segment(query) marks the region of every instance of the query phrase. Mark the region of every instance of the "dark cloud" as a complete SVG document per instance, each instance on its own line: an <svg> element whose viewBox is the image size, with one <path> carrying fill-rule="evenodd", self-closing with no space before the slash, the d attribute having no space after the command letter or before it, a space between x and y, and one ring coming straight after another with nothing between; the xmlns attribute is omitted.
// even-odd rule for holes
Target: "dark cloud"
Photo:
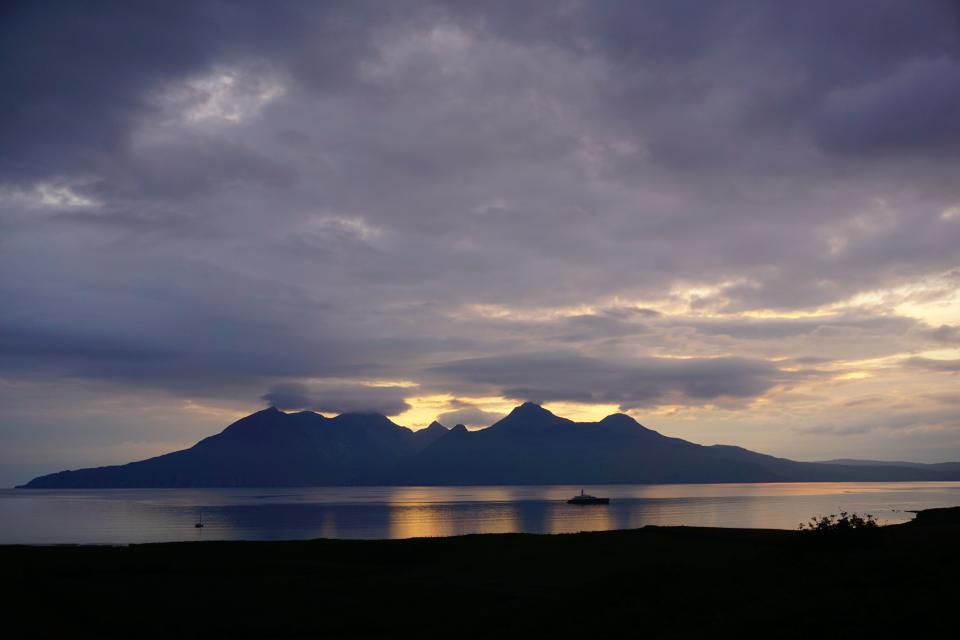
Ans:
<svg viewBox="0 0 960 640"><path fill-rule="evenodd" d="M903 334L921 324L912 318L892 316L867 316L853 317L838 315L826 315L819 317L806 318L766 319L734 318L726 319L704 319L674 320L679 324L695 328L698 332L711 335L722 335L749 340L774 340L814 334L824 337L834 334L840 334L849 337L855 334L859 340L874 334L886 338L891 334Z"/></svg>
<svg viewBox="0 0 960 640"><path fill-rule="evenodd" d="M263 400L281 410L309 410L327 413L378 413L389 416L400 414L411 407L404 399L409 393L408 389L392 386L375 386L345 383L328 383L309 385L297 383L282 383L272 387L270 391L262 396Z"/></svg>
<svg viewBox="0 0 960 640"><path fill-rule="evenodd" d="M433 373L470 388L480 387L516 400L563 401L618 404L622 411L658 403L679 402L703 403L725 398L741 399L759 396L777 384L793 377L770 362L740 358L673 359L665 358L639 358L619 361L553 353L542 353L471 359L447 363L434 369Z"/></svg>
<svg viewBox="0 0 960 640"><path fill-rule="evenodd" d="M936 341L951 344L960 344L960 326L950 325L941 325L934 329L930 330L929 334L932 339Z"/></svg>
<svg viewBox="0 0 960 640"><path fill-rule="evenodd" d="M924 394L924 398L939 403L950 405L960 405L960 395L947 393L942 394Z"/></svg>
<svg viewBox="0 0 960 640"><path fill-rule="evenodd" d="M0 128L8 153L0 172L38 178L49 172L75 171L79 168L117 170L116 157L126 155L131 129L156 113L155 93L169 83L217 64L260 59L277 59L318 88L336 84L370 44L366 35L389 10L381 7L374 11L359 2L346 14L335 2L318 5L296 2L270 8L257 2L226 3L214 0L199 3L174 0L161 6L147 2L93 2L74 4L42 1L6 3L3 10L3 36L0 40L0 76L6 89L0 99Z"/></svg>
<svg viewBox="0 0 960 640"><path fill-rule="evenodd" d="M808 427L796 428L796 432L804 435L837 436L855 436L869 433L875 429L876 425L862 423L845 425L840 425L833 423L825 423Z"/></svg>
<svg viewBox="0 0 960 640"><path fill-rule="evenodd" d="M960 359L934 359L923 357L912 357L904 360L903 362L906 366L935 371L953 373L960 372Z"/></svg>
<svg viewBox="0 0 960 640"><path fill-rule="evenodd" d="M863 154L921 150L954 153L960 152L960 125L954 115L960 107L960 61L946 57L913 61L905 61L889 75L863 85L839 89L827 96L817 120L817 138L821 146L833 150Z"/></svg>
<svg viewBox="0 0 960 640"><path fill-rule="evenodd" d="M865 397L860 397L844 402L842 406L846 408L865 407L880 407L888 404L888 399L880 396L869 396Z"/></svg>
<svg viewBox="0 0 960 640"><path fill-rule="evenodd" d="M960 413L955 408L920 411L899 411L863 418L858 418L845 423L824 423L795 429L796 432L807 435L854 436L866 434L877 431L900 432L907 432L919 430L950 431L960 430Z"/></svg>

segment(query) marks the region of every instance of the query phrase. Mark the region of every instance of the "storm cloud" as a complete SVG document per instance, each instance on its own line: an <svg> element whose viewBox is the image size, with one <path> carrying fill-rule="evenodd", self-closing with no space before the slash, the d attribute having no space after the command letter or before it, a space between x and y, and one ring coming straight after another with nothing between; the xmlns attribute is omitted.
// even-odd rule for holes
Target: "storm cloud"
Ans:
<svg viewBox="0 0 960 640"><path fill-rule="evenodd" d="M941 372L956 373L960 373L960 359L933 359L921 357L914 357L905 360L905 364L909 366Z"/></svg>
<svg viewBox="0 0 960 640"><path fill-rule="evenodd" d="M950 0L781 3L761 0L583 2L203 2L11 2L0 11L0 423L25 443L16 455L40 457L106 422L122 425L131 406L166 403L171 423L199 425L177 442L204 435L212 422L269 404L328 411L379 410L421 427L437 415L469 410L491 418L524 399L641 411L659 411L660 428L695 440L704 434L787 454L800 449L798 424L862 425L868 415L820 416L862 394L897 399L947 393L944 368L921 359L954 360L960 321L960 124L960 7ZM860 440L862 454L960 455L960 438L946 420L936 440ZM159 427L128 444L175 439ZM66 437L56 425L73 420L88 426ZM49 398L43 412L28 409L25 398Z"/></svg>
<svg viewBox="0 0 960 640"><path fill-rule="evenodd" d="M309 410L324 413L378 413L390 416L400 414L411 407L404 400L410 390L395 386L376 386L356 384L346 384L326 383L319 386L309 386L298 383L282 383L275 386L261 399L281 410Z"/></svg>
<svg viewBox="0 0 960 640"><path fill-rule="evenodd" d="M603 360L581 356L543 353L471 359L444 364L433 371L449 381L458 381L469 386L490 386L489 393L523 401L531 400L537 402L562 401L614 404L625 410L661 403L686 402L701 403L726 398L745 398L762 394L777 383L792 377L765 361L736 358L697 359L635 358L627 361Z"/></svg>

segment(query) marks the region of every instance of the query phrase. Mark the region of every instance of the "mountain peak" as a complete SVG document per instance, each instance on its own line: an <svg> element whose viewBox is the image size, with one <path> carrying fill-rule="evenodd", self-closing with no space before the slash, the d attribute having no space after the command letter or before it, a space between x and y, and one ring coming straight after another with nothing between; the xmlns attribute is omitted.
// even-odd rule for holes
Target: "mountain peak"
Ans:
<svg viewBox="0 0 960 640"><path fill-rule="evenodd" d="M571 423L571 421L557 416L536 403L526 402L515 408L504 418L487 428L487 430L501 431L514 430L535 430L544 429Z"/></svg>
<svg viewBox="0 0 960 640"><path fill-rule="evenodd" d="M627 435L640 436L648 438L664 439L666 437L659 433L642 425L632 417L626 414L620 413L617 413L606 416L597 424L609 431Z"/></svg>
<svg viewBox="0 0 960 640"><path fill-rule="evenodd" d="M277 437L278 433L285 432L294 419L292 415L281 411L275 407L271 406L239 419L228 426L217 437L224 438L231 441L241 440L246 441L261 441L266 442ZM194 446L208 446L209 438L201 441Z"/></svg>
<svg viewBox="0 0 960 640"><path fill-rule="evenodd" d="M545 409L540 405L531 401L527 401L516 407L511 411L510 415L522 415L529 416L538 415L555 416L551 412Z"/></svg>
<svg viewBox="0 0 960 640"><path fill-rule="evenodd" d="M271 425L286 417L287 414L279 410L275 406L271 406L239 419L227 427L224 431L235 431L242 428L259 427L265 425Z"/></svg>
<svg viewBox="0 0 960 640"><path fill-rule="evenodd" d="M426 427L413 432L413 439L418 442L421 449L446 436L449 432L448 428L435 420Z"/></svg>

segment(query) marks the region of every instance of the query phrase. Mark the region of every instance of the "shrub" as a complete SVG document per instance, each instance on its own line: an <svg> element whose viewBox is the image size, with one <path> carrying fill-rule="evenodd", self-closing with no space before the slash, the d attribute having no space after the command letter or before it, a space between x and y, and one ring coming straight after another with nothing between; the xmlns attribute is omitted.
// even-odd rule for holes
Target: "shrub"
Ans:
<svg viewBox="0 0 960 640"><path fill-rule="evenodd" d="M816 532L834 532L878 529L878 524L874 515L868 514L860 515L856 513L849 513L841 510L839 516L832 514L825 516L821 515L810 519L809 523L801 523L799 529L803 531Z"/></svg>

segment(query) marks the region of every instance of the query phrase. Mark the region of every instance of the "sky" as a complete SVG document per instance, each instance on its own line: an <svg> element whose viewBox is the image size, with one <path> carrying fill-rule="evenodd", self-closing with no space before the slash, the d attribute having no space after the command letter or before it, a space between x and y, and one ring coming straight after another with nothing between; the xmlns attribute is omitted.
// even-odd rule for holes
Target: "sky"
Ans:
<svg viewBox="0 0 960 640"><path fill-rule="evenodd" d="M284 410L375 411L416 429L439 417L446 425L486 426L526 399L573 419L590 420L621 410L663 433L706 444L725 443L803 460L856 457L926 461L960 460L960 4L950 0L701 1L401 2L5 2L0 11L0 482L8 486L49 471L124 462L182 448L271 403Z"/></svg>

